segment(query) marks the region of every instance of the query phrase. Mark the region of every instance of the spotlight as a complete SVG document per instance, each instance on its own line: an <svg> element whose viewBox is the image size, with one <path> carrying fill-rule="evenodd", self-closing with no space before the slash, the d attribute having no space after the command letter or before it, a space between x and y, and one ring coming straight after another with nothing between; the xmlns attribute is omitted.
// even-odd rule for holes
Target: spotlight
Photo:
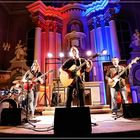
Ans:
<svg viewBox="0 0 140 140"><path fill-rule="evenodd" d="M60 58L63 58L64 57L64 53L62 52L60 52L59 55Z"/></svg>
<svg viewBox="0 0 140 140"><path fill-rule="evenodd" d="M72 57L72 53L70 52L69 51L69 56Z"/></svg>
<svg viewBox="0 0 140 140"><path fill-rule="evenodd" d="M106 51L105 49L101 51L102 56L103 55L106 55L108 53L107 50Z"/></svg>
<svg viewBox="0 0 140 140"><path fill-rule="evenodd" d="M53 56L53 54L52 53L48 53L47 57L48 55L48 58L52 58Z"/></svg>
<svg viewBox="0 0 140 140"><path fill-rule="evenodd" d="M87 56L91 56L92 54L92 53L89 49L86 53Z"/></svg>

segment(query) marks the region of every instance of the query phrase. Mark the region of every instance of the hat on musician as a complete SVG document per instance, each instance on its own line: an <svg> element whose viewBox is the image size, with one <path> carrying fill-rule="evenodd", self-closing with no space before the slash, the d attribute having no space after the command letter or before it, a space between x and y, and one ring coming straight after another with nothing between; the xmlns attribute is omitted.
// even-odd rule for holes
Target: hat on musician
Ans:
<svg viewBox="0 0 140 140"><path fill-rule="evenodd" d="M13 82L11 83L15 84L19 83L21 81L22 77L21 76L17 76Z"/></svg>

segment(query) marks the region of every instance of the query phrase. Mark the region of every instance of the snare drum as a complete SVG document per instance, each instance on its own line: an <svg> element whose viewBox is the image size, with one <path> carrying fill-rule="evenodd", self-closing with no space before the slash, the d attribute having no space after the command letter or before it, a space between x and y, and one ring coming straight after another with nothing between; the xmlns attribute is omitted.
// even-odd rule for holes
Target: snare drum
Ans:
<svg viewBox="0 0 140 140"><path fill-rule="evenodd" d="M18 102L21 102L25 100L27 96L27 92L26 91L22 91L19 95L18 98Z"/></svg>

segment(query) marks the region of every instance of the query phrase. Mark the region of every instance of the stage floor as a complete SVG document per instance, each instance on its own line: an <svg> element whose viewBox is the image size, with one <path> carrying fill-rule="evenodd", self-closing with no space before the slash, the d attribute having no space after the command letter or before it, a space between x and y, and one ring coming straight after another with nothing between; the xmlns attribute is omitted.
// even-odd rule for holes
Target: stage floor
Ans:
<svg viewBox="0 0 140 140"><path fill-rule="evenodd" d="M140 135L140 118L129 118L120 117L116 119L109 113L105 114L91 114L91 119L92 133L91 137L93 138L100 137L104 138L105 137L129 137L127 138L134 137L139 137ZM54 115L48 115L42 116L44 115L39 115L34 118L35 119L30 120L31 124L29 123L23 123L22 125L16 126L0 126L0 138L5 137L20 137L41 137L39 138L44 137L54 137L54 129L53 131L54 125ZM32 125L32 124L35 126L34 128Z"/></svg>

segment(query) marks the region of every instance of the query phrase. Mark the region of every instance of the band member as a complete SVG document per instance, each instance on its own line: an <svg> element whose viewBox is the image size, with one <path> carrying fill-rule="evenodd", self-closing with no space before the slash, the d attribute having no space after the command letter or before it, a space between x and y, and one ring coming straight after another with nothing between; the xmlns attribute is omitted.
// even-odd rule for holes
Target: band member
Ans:
<svg viewBox="0 0 140 140"><path fill-rule="evenodd" d="M40 88L40 84L43 84L44 82L44 81L41 77L40 67L37 61L38 60L35 60L32 65L31 67L32 68L28 70L24 75L22 79L22 82L26 83L24 84L28 86L26 87L28 99L27 103L28 101L28 108L30 114L31 112L31 117L34 117L34 115L37 104L39 93Z"/></svg>
<svg viewBox="0 0 140 140"><path fill-rule="evenodd" d="M20 91L21 93L22 87L21 80L15 80L12 82L13 84L10 89L10 93L12 94L16 94L19 95Z"/></svg>
<svg viewBox="0 0 140 140"><path fill-rule="evenodd" d="M18 99L21 94L23 91L24 90L23 87L21 80L22 79L16 79L11 83L13 84L10 89L10 98L15 100L18 104L19 105L20 105L20 101ZM26 98L26 97L25 96L25 98Z"/></svg>
<svg viewBox="0 0 140 140"><path fill-rule="evenodd" d="M65 61L61 67L60 69L60 73L64 71L67 72L70 78L74 80L72 82L69 86L68 84L67 91L67 96L66 107L69 108L71 107L72 97L74 90L76 90L78 99L80 103L80 107L84 107L84 96L83 98L84 90L84 86L83 82L82 75L85 71L89 73L92 68L92 61L90 60L86 60L85 58L81 58L79 57L79 53L78 49L74 46L72 46L70 50L71 55L72 57ZM80 71L76 71L76 68L80 67L84 62L86 64L82 66L79 70Z"/></svg>
<svg viewBox="0 0 140 140"><path fill-rule="evenodd" d="M122 93L121 94L122 99L123 101L121 102L126 103L128 103L127 95L126 84L126 78L128 75L128 71L125 71L125 67L121 65L119 65L119 58L115 57L113 58L112 59L112 65L107 72L105 78L108 82L109 86L110 84L111 101L111 105L112 113L113 115L117 115L118 107L117 100L118 92ZM122 72L124 71L125 72L121 74L119 78L117 78L118 74L120 74Z"/></svg>

